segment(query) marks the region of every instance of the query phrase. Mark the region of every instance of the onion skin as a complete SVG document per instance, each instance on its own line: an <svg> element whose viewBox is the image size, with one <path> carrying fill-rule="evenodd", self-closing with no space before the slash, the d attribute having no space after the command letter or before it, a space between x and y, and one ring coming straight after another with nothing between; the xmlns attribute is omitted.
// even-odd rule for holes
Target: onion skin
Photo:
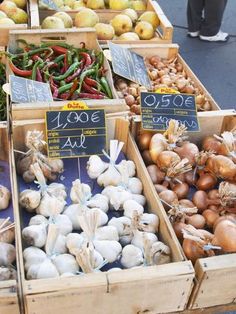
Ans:
<svg viewBox="0 0 236 314"><path fill-rule="evenodd" d="M236 215L232 214L226 214L228 215L221 216L216 220L213 226L213 231L214 231L216 227L221 221L226 220L233 221L231 222L236 223Z"/></svg>
<svg viewBox="0 0 236 314"><path fill-rule="evenodd" d="M160 184L155 184L154 186L156 191L158 194L162 192L163 191L169 190L167 189L168 188Z"/></svg>
<svg viewBox="0 0 236 314"><path fill-rule="evenodd" d="M202 215L205 219L206 220L206 224L209 228L213 228L213 226L216 221L220 216L219 215L216 211L209 209L207 209L203 211Z"/></svg>
<svg viewBox="0 0 236 314"><path fill-rule="evenodd" d="M141 154L146 166L148 166L152 164L153 164L149 150L144 150Z"/></svg>
<svg viewBox="0 0 236 314"><path fill-rule="evenodd" d="M212 189L212 190L208 192L208 198L212 200L217 199L219 199L219 193L218 189Z"/></svg>
<svg viewBox="0 0 236 314"><path fill-rule="evenodd" d="M212 156L208 158L206 165L206 170L212 173L216 176L220 178L225 179L231 181L235 181L236 179L236 166L232 160L222 155L215 155L217 156Z"/></svg>
<svg viewBox="0 0 236 314"><path fill-rule="evenodd" d="M181 160L177 153L176 153L172 151L163 151L159 154L158 154L156 162L158 167L162 170L165 170L169 168L172 163L176 161L176 162L180 162Z"/></svg>
<svg viewBox="0 0 236 314"><path fill-rule="evenodd" d="M182 199L186 198L188 194L189 190L189 187L187 183L179 183L175 185L172 190L175 192L179 200Z"/></svg>
<svg viewBox="0 0 236 314"><path fill-rule="evenodd" d="M195 154L196 156L199 152L199 150L197 146L193 143L187 142L188 143L184 143L181 147L177 147L173 150L180 156L181 159L186 158L188 159L190 164L193 165L195 164Z"/></svg>
<svg viewBox="0 0 236 314"><path fill-rule="evenodd" d="M221 142L216 139L215 137L211 136L207 136L203 141L202 145L202 149L205 151L212 151L218 154L221 146Z"/></svg>
<svg viewBox="0 0 236 314"><path fill-rule="evenodd" d="M198 214L194 214L190 216L187 216L186 218L186 222L191 225L195 227L196 229L200 229L204 228L206 221L204 217L202 215Z"/></svg>
<svg viewBox="0 0 236 314"><path fill-rule="evenodd" d="M153 183L153 184L157 184L161 183L164 179L165 177L165 173L160 171L160 170L156 165L152 164L147 167L147 170Z"/></svg>
<svg viewBox="0 0 236 314"><path fill-rule="evenodd" d="M217 182L217 179L212 175L208 173L203 173L205 174L201 174L200 178L197 180L196 185L197 189L200 190L206 191L207 190L214 188Z"/></svg>
<svg viewBox="0 0 236 314"><path fill-rule="evenodd" d="M198 243L194 241L189 239L184 239L183 242L182 246L185 254L188 259L192 261L192 262L194 265L197 260L197 259L207 257L207 255L205 251L201 248Z"/></svg>
<svg viewBox="0 0 236 314"><path fill-rule="evenodd" d="M195 207L195 206L192 201L191 201L188 199L181 199L179 202L180 205L187 208L191 208Z"/></svg>
<svg viewBox="0 0 236 314"><path fill-rule="evenodd" d="M152 136L152 134L147 132L143 133L138 136L138 146L141 151L146 150L150 149L149 148L150 143Z"/></svg>
<svg viewBox="0 0 236 314"><path fill-rule="evenodd" d="M173 228L178 239L182 242L183 240L183 235L182 231L184 228L184 227L188 226L185 223L181 222L174 222L173 224Z"/></svg>
<svg viewBox="0 0 236 314"><path fill-rule="evenodd" d="M236 223L226 219L227 220L223 220L217 224L215 229L214 234L216 238L216 240L219 245L225 253L232 253L236 252Z"/></svg>
<svg viewBox="0 0 236 314"><path fill-rule="evenodd" d="M192 170L190 171L189 171L184 174L186 183L191 186L195 185L197 181L197 176L195 175L194 177L194 171Z"/></svg>
<svg viewBox="0 0 236 314"><path fill-rule="evenodd" d="M195 192L193 196L192 200L194 204L198 209L200 213L207 208L207 193L204 191L200 191L200 190L196 192Z"/></svg>
<svg viewBox="0 0 236 314"><path fill-rule="evenodd" d="M171 205L172 205L172 203L176 202L176 203L178 202L178 198L176 194L172 191L170 190L166 190L159 193L159 195L160 199L164 200L166 202ZM164 203L162 203L165 209L169 209L171 208Z"/></svg>
<svg viewBox="0 0 236 314"><path fill-rule="evenodd" d="M156 163L158 155L163 151L167 149L167 142L165 138L162 134L158 133L152 136L149 147L149 151L153 162Z"/></svg>

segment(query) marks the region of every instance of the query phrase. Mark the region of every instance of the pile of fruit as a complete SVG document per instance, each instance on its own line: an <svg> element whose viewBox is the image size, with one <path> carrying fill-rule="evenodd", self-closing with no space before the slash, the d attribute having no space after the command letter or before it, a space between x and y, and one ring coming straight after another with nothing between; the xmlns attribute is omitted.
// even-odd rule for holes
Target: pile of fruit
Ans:
<svg viewBox="0 0 236 314"><path fill-rule="evenodd" d="M158 17L154 11L147 11L139 16L134 9L128 8L113 17L110 23L100 23L98 14L91 9L87 8L82 8L75 16L74 22L69 14L65 12L58 12L51 16L46 17L42 22L42 29L55 29L72 28L74 24L74 26L79 28L88 27L95 27L98 40L110 40L114 39L123 40L149 40L155 37L155 31L159 24L159 20Z"/></svg>
<svg viewBox="0 0 236 314"><path fill-rule="evenodd" d="M122 10L129 8L131 8L135 10L146 10L146 1L140 0L118 0L120 1L114 0L54 0L54 2L60 10L68 11L73 10L77 10L83 7L89 8L94 10L101 9ZM41 1L39 1L39 7L43 9L51 9L45 5L46 4Z"/></svg>
<svg viewBox="0 0 236 314"><path fill-rule="evenodd" d="M7 109L6 98L6 94L3 89L3 85L6 83L6 79L5 66L4 64L0 62L0 121L6 121L7 119Z"/></svg>
<svg viewBox="0 0 236 314"><path fill-rule="evenodd" d="M26 6L26 0L4 0L0 5L0 24L6 25L23 24L27 23L28 19L28 16L25 10L24 10Z"/></svg>

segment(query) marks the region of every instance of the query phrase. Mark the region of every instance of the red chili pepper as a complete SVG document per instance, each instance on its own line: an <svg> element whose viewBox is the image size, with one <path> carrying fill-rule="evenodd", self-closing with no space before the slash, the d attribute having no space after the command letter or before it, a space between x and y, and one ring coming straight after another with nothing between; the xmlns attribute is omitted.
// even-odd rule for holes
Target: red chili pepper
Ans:
<svg viewBox="0 0 236 314"><path fill-rule="evenodd" d="M98 71L98 75L101 76L105 76L105 75L108 70L106 69L104 69L103 65Z"/></svg>
<svg viewBox="0 0 236 314"><path fill-rule="evenodd" d="M70 98L70 93L68 92L64 92L66 93L60 94L59 98L62 99L66 100Z"/></svg>
<svg viewBox="0 0 236 314"><path fill-rule="evenodd" d="M83 61L79 68L75 71L75 73L69 76L65 79L65 82L68 83L72 81L81 74L81 73L83 69Z"/></svg>
<svg viewBox="0 0 236 314"><path fill-rule="evenodd" d="M22 70L16 67L11 60L9 60L9 64L11 69L14 73L15 74L19 75L20 76L27 77L32 75L32 70Z"/></svg>
<svg viewBox="0 0 236 314"><path fill-rule="evenodd" d="M83 58L85 62L85 65L86 67L92 64L92 60L89 54L85 52L81 52L80 54Z"/></svg>
<svg viewBox="0 0 236 314"><path fill-rule="evenodd" d="M98 82L95 80L88 77L85 77L84 82L90 86L95 87L99 86L98 85Z"/></svg>
<svg viewBox="0 0 236 314"><path fill-rule="evenodd" d="M66 54L68 50L69 49L59 46L52 46L51 48L53 49L54 53L58 55L62 54Z"/></svg>
<svg viewBox="0 0 236 314"><path fill-rule="evenodd" d="M70 90L69 97L70 99L76 90L78 86L78 79L75 79L72 86Z"/></svg>
<svg viewBox="0 0 236 314"><path fill-rule="evenodd" d="M49 79L51 89L53 93L53 98L58 98L58 93L59 95L58 88L55 84L53 80L52 75Z"/></svg>
<svg viewBox="0 0 236 314"><path fill-rule="evenodd" d="M95 99L103 99L106 98L102 95L93 94L85 93L79 93L78 96L78 98L82 98Z"/></svg>
<svg viewBox="0 0 236 314"><path fill-rule="evenodd" d="M84 82L83 82L82 86L85 92L93 94L101 95L106 96L101 92L100 92L94 88L88 85Z"/></svg>
<svg viewBox="0 0 236 314"><path fill-rule="evenodd" d="M43 61L38 55L34 55L30 58L34 61L38 61L39 60Z"/></svg>
<svg viewBox="0 0 236 314"><path fill-rule="evenodd" d="M41 72L39 68L37 68L36 71L36 81L43 82L43 80Z"/></svg>

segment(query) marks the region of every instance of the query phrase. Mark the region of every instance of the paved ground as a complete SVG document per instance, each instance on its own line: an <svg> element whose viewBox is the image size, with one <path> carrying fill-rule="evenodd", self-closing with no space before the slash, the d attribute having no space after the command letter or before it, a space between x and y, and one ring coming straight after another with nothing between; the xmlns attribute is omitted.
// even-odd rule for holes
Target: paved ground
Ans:
<svg viewBox="0 0 236 314"><path fill-rule="evenodd" d="M236 0L228 0L222 26L222 30L227 32L232 35L232 36L227 43L213 43L203 42L198 39L193 39L186 36L187 31L186 10L187 0L158 0L158 2L169 19L171 23L175 26L174 31L174 37L173 42L180 44L180 53L214 98L222 109L236 109Z"/></svg>

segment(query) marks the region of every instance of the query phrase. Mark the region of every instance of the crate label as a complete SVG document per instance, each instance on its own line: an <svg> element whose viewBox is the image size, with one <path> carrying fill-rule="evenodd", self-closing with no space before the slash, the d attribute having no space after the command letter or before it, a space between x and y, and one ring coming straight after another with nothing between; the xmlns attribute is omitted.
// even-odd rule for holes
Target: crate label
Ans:
<svg viewBox="0 0 236 314"><path fill-rule="evenodd" d="M62 110L82 110L89 109L89 108L84 101L70 101L69 103L63 106Z"/></svg>
<svg viewBox="0 0 236 314"><path fill-rule="evenodd" d="M33 80L27 79L20 77L12 75L10 75L10 93L12 102L19 103L23 103L44 102L53 101L52 93L51 92L50 85L47 83L38 82Z"/></svg>
<svg viewBox="0 0 236 314"><path fill-rule="evenodd" d="M128 49L116 44L110 42L108 43L111 55L112 61L113 70L116 74L121 76L130 80L146 87L147 88L151 88L151 84L143 57Z"/></svg>
<svg viewBox="0 0 236 314"><path fill-rule="evenodd" d="M93 155L102 155L102 150L106 149L107 138L106 131L106 126L105 111L101 109L88 109L84 110L75 110L69 111L65 110L55 111L46 111L46 135L48 147L48 154L49 158L68 158L85 157Z"/></svg>
<svg viewBox="0 0 236 314"><path fill-rule="evenodd" d="M142 128L148 130L155 130L162 131L167 129L168 125L170 119L174 119L185 125L188 131L196 132L199 131L199 121L198 123L196 104L194 95L184 94L173 94L167 93L165 94L141 92L141 114Z"/></svg>

